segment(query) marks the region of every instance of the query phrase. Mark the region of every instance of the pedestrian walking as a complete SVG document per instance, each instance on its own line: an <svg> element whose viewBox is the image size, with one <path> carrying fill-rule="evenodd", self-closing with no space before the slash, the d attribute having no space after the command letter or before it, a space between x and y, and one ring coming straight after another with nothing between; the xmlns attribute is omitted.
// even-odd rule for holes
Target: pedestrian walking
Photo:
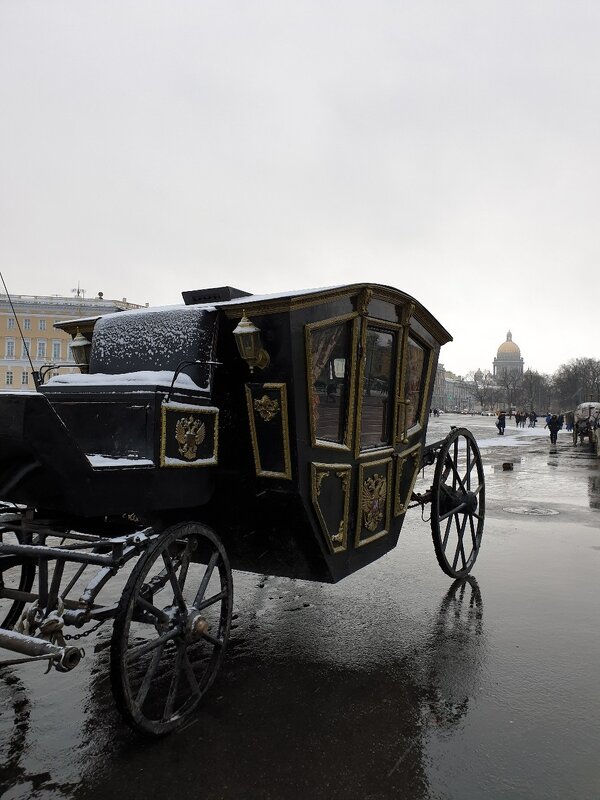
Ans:
<svg viewBox="0 0 600 800"><path fill-rule="evenodd" d="M506 417L504 411L500 411L498 414L498 419L496 423L496 427L498 428L498 435L504 435L504 430L506 426Z"/></svg>
<svg viewBox="0 0 600 800"><path fill-rule="evenodd" d="M549 421L547 426L550 432L550 440L551 444L557 444L557 435L560 428L560 424L557 415L551 415L550 421Z"/></svg>
<svg viewBox="0 0 600 800"><path fill-rule="evenodd" d="M529 426L533 428L535 427L537 419L537 416L534 411L532 411L529 416Z"/></svg>

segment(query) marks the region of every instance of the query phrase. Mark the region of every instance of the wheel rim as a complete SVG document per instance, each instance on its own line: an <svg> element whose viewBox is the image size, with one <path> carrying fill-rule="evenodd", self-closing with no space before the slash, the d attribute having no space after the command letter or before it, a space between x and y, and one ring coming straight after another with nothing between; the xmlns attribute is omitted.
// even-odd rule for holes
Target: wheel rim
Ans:
<svg viewBox="0 0 600 800"><path fill-rule="evenodd" d="M485 512L485 488L483 466L480 453L473 435L467 429L456 429L448 438L437 457L432 494L431 523L433 541L438 562L445 573L454 578L465 577L473 567L481 545Z"/></svg>
<svg viewBox="0 0 600 800"><path fill-rule="evenodd" d="M158 539L140 559L128 580L117 611L111 646L111 676L117 705L130 725L141 732L160 736L184 725L217 675L229 636L233 596L231 572L224 548L212 531L197 524L187 523L171 529Z"/></svg>
<svg viewBox="0 0 600 800"><path fill-rule="evenodd" d="M8 593L15 590L27 593L31 590L35 576L35 563L18 555L0 555L0 627L6 629L12 629L18 620L26 601L7 597ZM21 540L17 534L11 531L4 531L0 537L3 543L19 544Z"/></svg>

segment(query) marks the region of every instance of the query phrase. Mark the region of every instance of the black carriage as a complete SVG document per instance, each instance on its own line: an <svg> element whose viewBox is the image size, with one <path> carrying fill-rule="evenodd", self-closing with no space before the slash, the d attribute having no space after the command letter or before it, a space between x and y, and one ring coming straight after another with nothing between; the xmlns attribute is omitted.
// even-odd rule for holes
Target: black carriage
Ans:
<svg viewBox="0 0 600 800"><path fill-rule="evenodd" d="M483 465L471 432L456 427L441 441L426 445L426 429L440 347L452 337L415 299L391 287L356 283L330 289L257 296L229 288L183 293L184 306L142 309L60 324L71 333L82 373L53 375L33 391L0 395L0 626L0 646L18 655L4 664L40 658L64 672L76 667L83 653L75 641L107 620L112 620L111 679L118 707L134 729L159 735L184 725L218 673L229 635L233 600L232 569L334 583L385 554L396 546L407 508L429 504L434 548L440 567L453 578L466 577L475 562L482 540L485 505ZM427 466L434 472L429 488L417 495L414 490L419 471ZM125 578L120 598L104 599L112 580Z"/></svg>
<svg viewBox="0 0 600 800"><path fill-rule="evenodd" d="M592 447L597 450L600 425L600 402L589 401L578 405L572 414L573 424L572 438L574 446L578 443L583 444L586 438Z"/></svg>

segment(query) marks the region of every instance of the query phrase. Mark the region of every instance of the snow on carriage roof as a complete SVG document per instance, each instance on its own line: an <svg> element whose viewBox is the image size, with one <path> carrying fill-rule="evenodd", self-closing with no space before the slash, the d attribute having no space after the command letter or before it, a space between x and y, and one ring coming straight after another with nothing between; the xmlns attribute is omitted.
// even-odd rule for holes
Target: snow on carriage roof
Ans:
<svg viewBox="0 0 600 800"><path fill-rule="evenodd" d="M173 371L154 371L146 370L137 372L114 374L99 373L87 374L67 374L54 376L47 381L45 385L110 385L129 384L170 386L174 374ZM179 373L174 384L174 388L199 389L197 385L187 374Z"/></svg>

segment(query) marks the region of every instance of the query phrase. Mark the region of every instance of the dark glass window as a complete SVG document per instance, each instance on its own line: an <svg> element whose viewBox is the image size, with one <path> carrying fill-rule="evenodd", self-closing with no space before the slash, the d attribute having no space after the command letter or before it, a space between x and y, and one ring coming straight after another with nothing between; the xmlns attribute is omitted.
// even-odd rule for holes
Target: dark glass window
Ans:
<svg viewBox="0 0 600 800"><path fill-rule="evenodd" d="M315 439L342 444L346 442L348 419L348 405L351 369L352 333L353 321L348 321L314 329L310 332L310 360L312 395L312 415Z"/></svg>
<svg viewBox="0 0 600 800"><path fill-rule="evenodd" d="M390 399L393 395L394 386L395 344L396 337L393 333L369 327L367 331L364 368L364 382L361 388L362 394L361 426L360 443L362 449L384 446L391 442L391 418L392 406Z"/></svg>
<svg viewBox="0 0 600 800"><path fill-rule="evenodd" d="M410 429L418 422L420 415L422 399L422 393L424 386L424 371L426 366L425 349L409 336L408 354L407 383L405 397L409 402L406 408L406 430Z"/></svg>

